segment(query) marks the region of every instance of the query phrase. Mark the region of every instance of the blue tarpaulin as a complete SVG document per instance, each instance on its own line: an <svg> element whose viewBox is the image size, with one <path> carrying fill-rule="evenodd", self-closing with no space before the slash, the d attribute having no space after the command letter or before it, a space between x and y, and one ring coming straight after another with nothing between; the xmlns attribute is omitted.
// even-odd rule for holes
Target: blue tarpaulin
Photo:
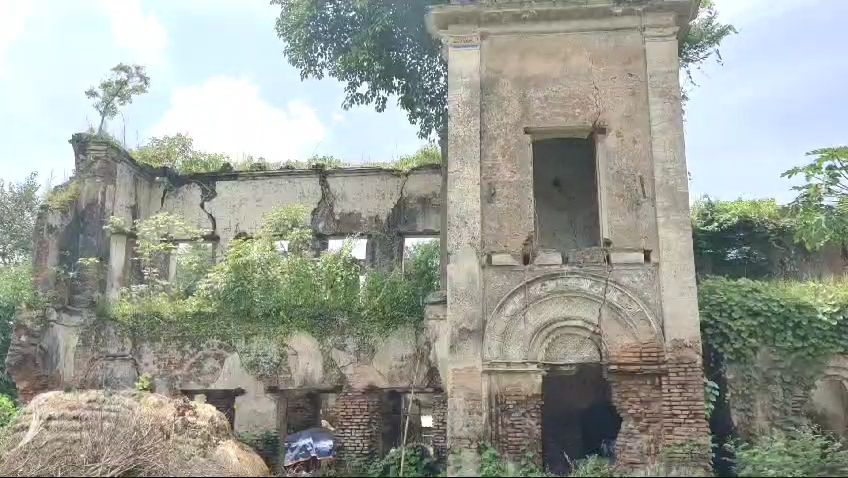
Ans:
<svg viewBox="0 0 848 478"><path fill-rule="evenodd" d="M326 428L318 428L312 428L288 435L285 442L286 449L284 466L288 467L292 465L316 458L320 460L332 458L334 445L334 433Z"/></svg>

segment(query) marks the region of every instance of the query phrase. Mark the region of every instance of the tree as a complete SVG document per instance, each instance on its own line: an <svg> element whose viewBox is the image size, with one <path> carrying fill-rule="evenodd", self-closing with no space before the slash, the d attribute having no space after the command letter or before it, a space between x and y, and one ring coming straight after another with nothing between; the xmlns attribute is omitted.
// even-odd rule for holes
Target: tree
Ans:
<svg viewBox="0 0 848 478"><path fill-rule="evenodd" d="M791 178L798 176L804 177L805 184L793 187L799 194L790 206L798 225L796 238L811 249L816 249L829 242L844 243L844 238L848 237L848 147L842 146L815 150L806 154L816 159L806 165L794 168L783 173L782 177Z"/></svg>
<svg viewBox="0 0 848 478"><path fill-rule="evenodd" d="M737 33L736 29L731 25L721 23L718 19L718 13L712 0L701 0L699 12L696 18L690 24L687 36L682 39L679 46L679 54L681 67L690 83L695 84L692 74L693 69L699 69L704 62L713 57L721 64L722 60L719 45L727 36ZM683 97L684 101L688 98L684 91Z"/></svg>
<svg viewBox="0 0 848 478"><path fill-rule="evenodd" d="M111 69L112 74L110 78L105 79L96 87L92 87L85 91L85 96L93 101L93 106L100 116L100 122L97 131L98 135L102 134L106 119L113 119L118 113L118 108L132 103L132 97L147 93L150 83L150 78L146 75L145 67L138 65L128 65L120 63Z"/></svg>
<svg viewBox="0 0 848 478"><path fill-rule="evenodd" d="M271 0L272 4L280 5L281 13L276 22L276 32L285 43L285 54L291 64L300 70L302 79L330 76L346 84L343 105L345 109L358 105L374 105L377 111L384 111L390 95L398 95L398 105L407 112L410 123L419 125L419 135L424 138L435 132L443 135L446 124L446 64L440 55L440 44L425 29L424 19L430 6L449 3L447 0ZM722 40L736 30L731 26L720 23L712 0L702 0L700 14L691 24L689 34L680 45L681 68L688 73L711 57L720 58L718 47Z"/></svg>
<svg viewBox="0 0 848 478"><path fill-rule="evenodd" d="M229 157L223 154L215 153L207 153L195 150L193 144L193 139L187 135L182 133L150 138L147 143L132 152L132 157L141 163L156 167L166 166L175 170L182 174L186 174L219 171L225 163L229 161Z"/></svg>
<svg viewBox="0 0 848 478"><path fill-rule="evenodd" d="M32 250L34 225L40 200L38 192L40 187L36 180L38 174L32 173L24 181L17 183L6 183L0 178L0 266L5 266L22 263L30 257Z"/></svg>

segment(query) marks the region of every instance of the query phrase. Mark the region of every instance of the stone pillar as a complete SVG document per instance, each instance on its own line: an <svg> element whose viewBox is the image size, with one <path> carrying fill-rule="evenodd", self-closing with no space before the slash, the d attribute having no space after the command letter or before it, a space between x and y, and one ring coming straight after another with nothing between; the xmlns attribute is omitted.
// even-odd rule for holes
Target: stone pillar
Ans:
<svg viewBox="0 0 848 478"><path fill-rule="evenodd" d="M447 279L447 324L449 356L445 390L448 396L448 445L452 453L449 474L459 472L475 476L479 466L478 443L484 432L484 419L482 393L482 340L484 324L482 313L483 295L481 266L480 131L480 35L458 32L447 37L449 134L448 138L447 239L448 254Z"/></svg>
<svg viewBox="0 0 848 478"><path fill-rule="evenodd" d="M337 399L337 424L336 428L337 448L337 456L340 462L355 466L364 464L375 456L380 447L380 434L381 430L380 415L380 396L379 391L348 390L340 393Z"/></svg>
<svg viewBox="0 0 848 478"><path fill-rule="evenodd" d="M277 451L277 465L280 469L285 462L286 447L285 443L288 433L288 401L285 390L278 390L273 396L276 402L276 432L278 439L279 447Z"/></svg>
<svg viewBox="0 0 848 478"><path fill-rule="evenodd" d="M545 372L541 370L502 371L492 372L489 378L489 393L491 416L491 440L502 456L517 464L521 462L529 453L534 456L536 464L541 466L543 462L542 421L542 380Z"/></svg>
<svg viewBox="0 0 848 478"><path fill-rule="evenodd" d="M663 328L666 344L668 375L663 387L665 406L665 444L682 441L699 441L709 446L709 430L705 418L704 405L702 357L693 246L689 206L689 197L681 97L679 78L678 29L674 13L658 14L648 15L644 32L651 134L654 167L658 239L659 249L659 277L662 304ZM706 448L704 456L709 456Z"/></svg>

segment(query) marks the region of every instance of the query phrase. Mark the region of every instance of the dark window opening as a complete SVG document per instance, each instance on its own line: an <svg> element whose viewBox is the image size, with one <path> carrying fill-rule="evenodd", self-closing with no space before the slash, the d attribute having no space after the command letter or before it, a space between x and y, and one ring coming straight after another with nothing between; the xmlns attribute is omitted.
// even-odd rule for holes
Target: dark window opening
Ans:
<svg viewBox="0 0 848 478"><path fill-rule="evenodd" d="M381 448L382 455L386 455L394 448L399 448L405 443L409 445L413 444L425 446L430 456L434 456L434 435L436 431L434 427L434 406L432 393L401 393L391 389L383 394L381 425L382 423Z"/></svg>
<svg viewBox="0 0 848 478"><path fill-rule="evenodd" d="M536 248L563 251L601 246L601 235L596 156L594 140L591 136L585 139L575 138L559 138L533 141L533 177L535 208Z"/></svg>
<svg viewBox="0 0 848 478"><path fill-rule="evenodd" d="M602 375L602 370L600 364L582 364L572 373L552 371L543 379L542 437L544 463L547 470L558 475L564 475L570 472L571 464L578 460L594 455L614 460L615 441L621 426L621 419L611 402L611 393L609 385Z"/></svg>

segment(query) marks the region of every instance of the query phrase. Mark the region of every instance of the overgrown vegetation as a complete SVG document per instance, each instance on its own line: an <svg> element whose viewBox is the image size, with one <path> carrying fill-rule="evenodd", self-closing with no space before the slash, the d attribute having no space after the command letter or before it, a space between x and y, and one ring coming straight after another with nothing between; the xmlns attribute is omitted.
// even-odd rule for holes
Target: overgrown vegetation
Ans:
<svg viewBox="0 0 848 478"><path fill-rule="evenodd" d="M6 373L5 360L10 344L14 314L18 305L32 302L34 298L31 279L31 268L28 263L14 266L0 266L0 395L12 396L16 395L15 387L11 379Z"/></svg>
<svg viewBox="0 0 848 478"><path fill-rule="evenodd" d="M751 443L737 445L733 447L736 456L735 469L738 477L779 477L848 476L848 450L841 440L808 427L801 427L790 431L773 430L763 435L755 437Z"/></svg>
<svg viewBox="0 0 848 478"><path fill-rule="evenodd" d="M32 173L21 182L6 182L0 179L0 266L19 264L25 261L31 256L33 244L32 235L39 203L40 203L39 186L36 173Z"/></svg>
<svg viewBox="0 0 848 478"><path fill-rule="evenodd" d="M809 394L833 354L848 350L848 330L844 319L848 305L848 290L841 281L832 283L760 282L743 279L711 278L700 282L699 295L703 338L715 352L712 367L730 375L728 396L738 417L735 424L744 432L753 432L755 419L759 416L772 424L789 428L800 425L799 408L809 398ZM767 401L765 409L754 405L763 400Z"/></svg>
<svg viewBox="0 0 848 478"><path fill-rule="evenodd" d="M8 396L4 394L0 394L0 434L5 433L7 428L12 421L17 411L17 407L14 401Z"/></svg>
<svg viewBox="0 0 848 478"><path fill-rule="evenodd" d="M149 138L147 142L131 152L134 159L140 163L149 165L153 167L169 167L182 174L187 174L220 171L229 160L229 156L219 153L208 153L196 150L193 144L193 139L187 135L182 133Z"/></svg>
<svg viewBox="0 0 848 478"><path fill-rule="evenodd" d="M389 272L367 270L364 283L360 287L361 266L350 253L351 242L337 252L313 253L308 211L302 206L279 207L265 216L263 224L252 237L232 241L214 266L207 262L205 273L190 269L194 284L185 278L174 286L162 274L164 258L177 250L175 237L197 244L201 235L174 216L161 214L136 223L134 229L138 237L137 253L142 265L144 282L124 290L110 309L114 320L130 332L143 336L198 341L215 338L225 341L245 352L245 362L269 373L281 364L283 341L294 331L304 331L330 342L335 338L352 337L364 348L402 326L419 327L423 321L423 300L438 284L438 246L431 244L418 245L404 265ZM278 248L279 241L288 241L287 253L282 253Z"/></svg>
<svg viewBox="0 0 848 478"><path fill-rule="evenodd" d="M192 138L183 132L177 134L149 138L146 143L131 151L131 156L140 163L155 167L168 167L180 174L192 174L231 171L256 171L298 169L331 169L351 167L377 167L405 172L415 168L431 164L438 164L441 160L441 152L435 145L425 146L413 153L399 157L396 161L382 162L356 163L346 162L332 156L313 156L303 161L293 160L270 162L261 157L246 156L238 160L222 153L210 153L196 149Z"/></svg>

